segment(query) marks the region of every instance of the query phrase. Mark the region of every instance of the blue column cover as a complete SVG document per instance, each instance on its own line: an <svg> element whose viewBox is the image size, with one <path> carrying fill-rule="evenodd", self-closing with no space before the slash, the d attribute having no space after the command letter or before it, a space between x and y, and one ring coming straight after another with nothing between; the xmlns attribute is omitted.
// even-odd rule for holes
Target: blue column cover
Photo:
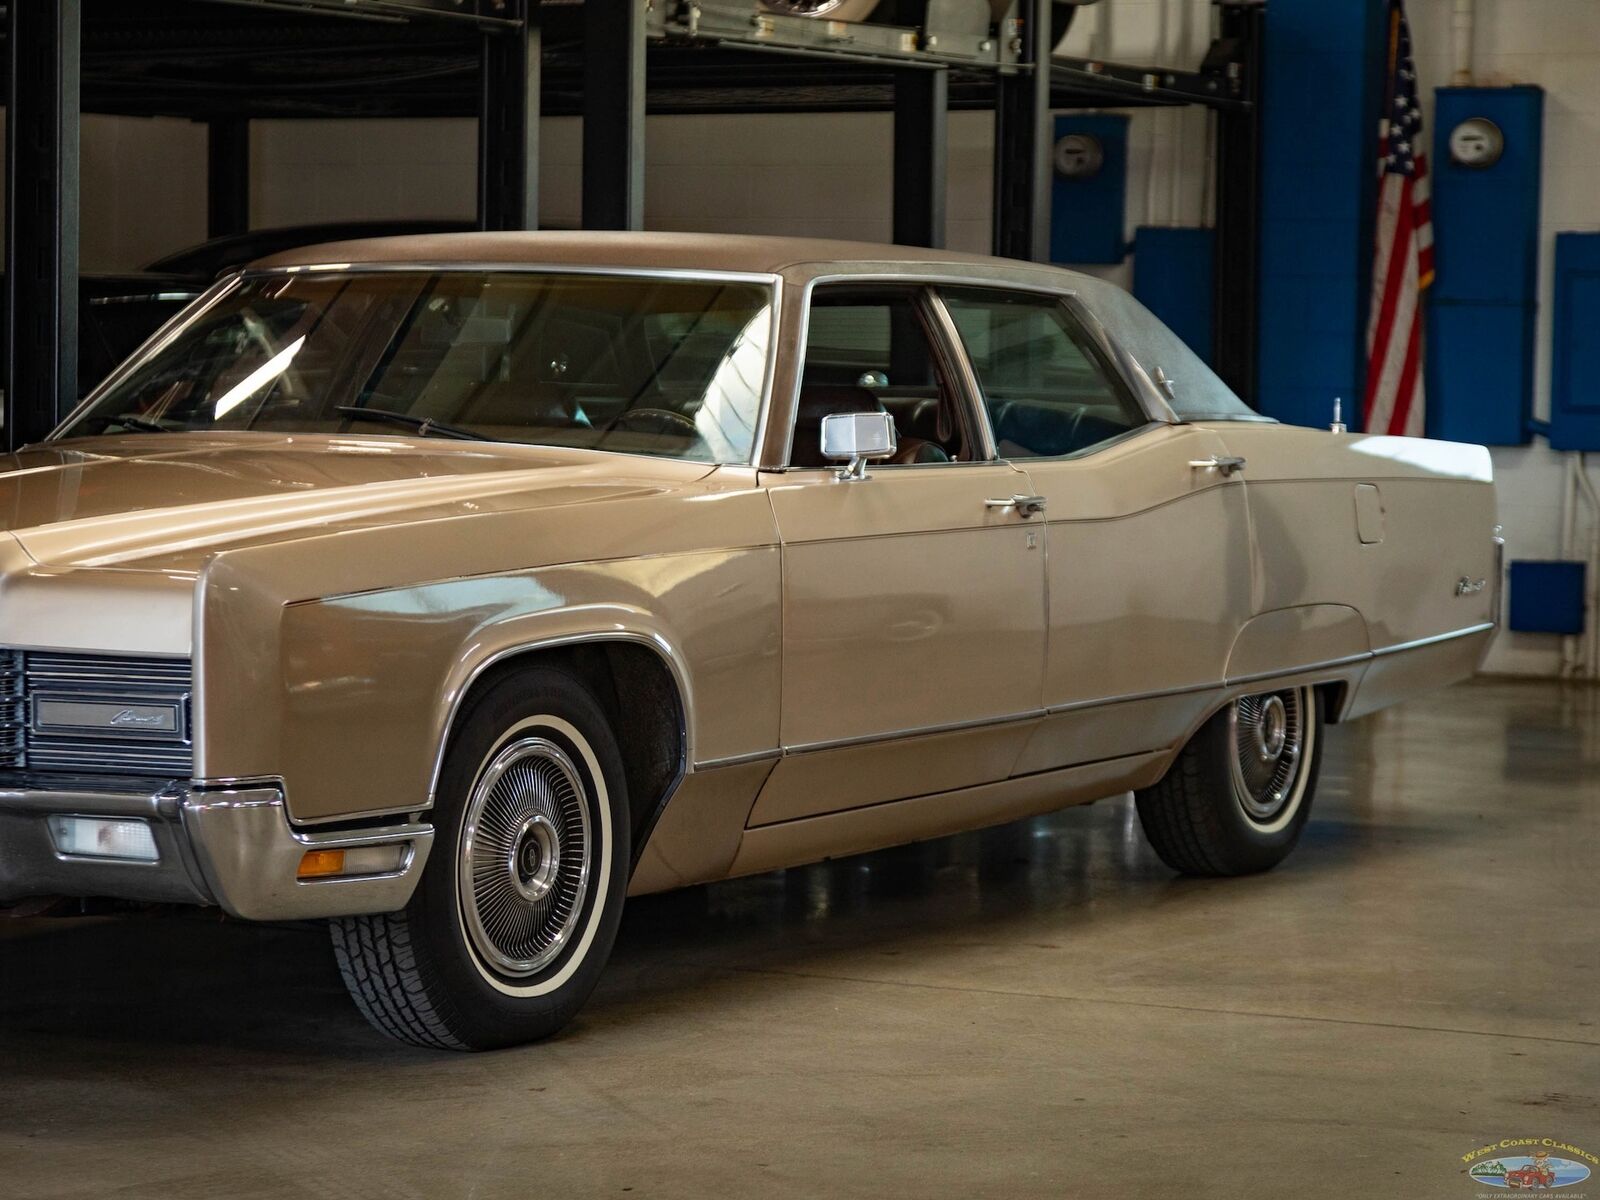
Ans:
<svg viewBox="0 0 1600 1200"><path fill-rule="evenodd" d="M1496 445L1526 443L1534 386L1543 94L1537 87L1438 88L1432 159L1436 273L1425 329L1427 357L1427 430L1430 436ZM1486 168L1458 165L1449 160L1448 139L1453 127L1473 116L1491 119L1502 131L1506 145L1501 160Z"/></svg>
<svg viewBox="0 0 1600 1200"><path fill-rule="evenodd" d="M1385 51L1384 0L1270 0L1265 23L1266 61L1263 95L1263 202L1258 403L1264 413L1295 424L1324 425L1330 420L1333 398L1342 396L1347 420L1357 416L1364 385L1365 320L1371 265L1375 194L1377 125Z"/></svg>

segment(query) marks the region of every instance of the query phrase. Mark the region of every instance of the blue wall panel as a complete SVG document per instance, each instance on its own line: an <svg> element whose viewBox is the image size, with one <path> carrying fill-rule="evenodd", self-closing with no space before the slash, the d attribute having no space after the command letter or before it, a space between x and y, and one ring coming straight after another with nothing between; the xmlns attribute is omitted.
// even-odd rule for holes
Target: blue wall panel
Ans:
<svg viewBox="0 0 1600 1200"><path fill-rule="evenodd" d="M1101 169L1090 179L1070 179L1057 174L1053 176L1051 211L1051 261L1063 264L1114 264L1123 261L1128 249L1125 234L1128 117L1117 115L1070 115L1056 117L1054 127L1056 141L1070 133L1089 134L1100 141L1105 155Z"/></svg>
<svg viewBox="0 0 1600 1200"><path fill-rule="evenodd" d="M1509 563L1509 601L1508 624L1512 631L1579 635L1584 629L1584 597L1586 570L1583 562L1523 560Z"/></svg>
<svg viewBox="0 0 1600 1200"><path fill-rule="evenodd" d="M1213 356L1213 332L1215 237L1213 230L1203 228L1139 227L1135 235L1133 294L1209 365Z"/></svg>
<svg viewBox="0 0 1600 1200"><path fill-rule="evenodd" d="M1501 446L1528 442L1533 391L1538 277L1538 234L1542 156L1543 91L1534 87L1442 88L1437 90L1433 159L1436 280L1431 292L1427 331L1427 430L1430 436ZM1488 167L1459 166L1450 160L1447 138L1456 125L1472 116L1491 119L1504 134L1505 146L1501 160Z"/></svg>
<svg viewBox="0 0 1600 1200"><path fill-rule="evenodd" d="M1551 395L1550 445L1557 450L1600 450L1600 233L1561 233L1556 238L1554 292Z"/></svg>
<svg viewBox="0 0 1600 1200"><path fill-rule="evenodd" d="M1335 396L1342 397L1347 421L1355 415L1363 389L1364 325L1372 249L1377 125L1386 30L1384 0L1271 0L1265 21L1266 61L1263 97L1263 205L1258 403L1264 413L1295 424L1326 425Z"/></svg>

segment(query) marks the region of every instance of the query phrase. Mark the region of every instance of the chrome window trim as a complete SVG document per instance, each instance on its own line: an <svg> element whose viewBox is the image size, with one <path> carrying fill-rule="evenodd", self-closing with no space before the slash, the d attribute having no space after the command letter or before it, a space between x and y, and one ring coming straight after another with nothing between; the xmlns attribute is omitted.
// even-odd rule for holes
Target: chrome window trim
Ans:
<svg viewBox="0 0 1600 1200"><path fill-rule="evenodd" d="M924 293L926 306L933 317L944 348L958 375L957 385L969 418L978 433L984 461L1000 461L991 421L984 404L982 390L956 325L938 288L929 286Z"/></svg>
<svg viewBox="0 0 1600 1200"><path fill-rule="evenodd" d="M1149 419L1143 424L1124 430L1109 438L1061 455L1018 457L1003 460L1023 471L1027 470L1029 464L1065 463L1079 461L1092 457L1103 451L1132 440L1154 430L1172 428L1169 424Z"/></svg>
<svg viewBox="0 0 1600 1200"><path fill-rule="evenodd" d="M217 280L191 303L173 315L125 359L104 379L87 393L41 441L48 442L61 438L66 430L106 392L123 381L141 361L150 355L165 349L183 328L209 311L238 285L242 276L236 271Z"/></svg>
<svg viewBox="0 0 1600 1200"><path fill-rule="evenodd" d="M679 268L614 267L592 264L573 264L420 260L416 261L372 263L346 262L244 268L221 279L195 303L178 313L84 398L45 440L55 440L104 392L123 380L142 359L167 347L180 329L201 317L240 284L250 280L275 276L324 273L373 274L428 273L574 275L695 282L722 282L761 286L766 292L770 312L769 337L760 395L752 423L753 435L749 454L743 460L727 463L637 452L599 451L647 458L702 463L711 469L720 466L758 466L762 459L781 340L785 282L781 273ZM489 444L538 446L544 443L516 441L498 442L490 439Z"/></svg>

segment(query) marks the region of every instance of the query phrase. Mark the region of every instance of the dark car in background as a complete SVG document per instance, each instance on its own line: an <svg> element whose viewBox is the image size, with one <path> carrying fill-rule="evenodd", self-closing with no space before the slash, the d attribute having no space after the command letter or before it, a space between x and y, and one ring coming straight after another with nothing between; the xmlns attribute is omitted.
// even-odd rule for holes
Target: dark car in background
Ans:
<svg viewBox="0 0 1600 1200"><path fill-rule="evenodd" d="M77 378L79 395L85 395L165 323L195 299L208 285L208 280L167 273L135 272L131 273L82 275L79 280ZM7 350L0 350L0 381L8 365ZM0 288L0 322L5 318L4 288Z"/></svg>
<svg viewBox="0 0 1600 1200"><path fill-rule="evenodd" d="M471 221L444 219L350 221L266 228L216 238L170 253L148 264L142 271L84 274L79 279L77 382L78 396L85 396L110 374L112 370L221 276L257 259L308 245L359 238L466 231L475 227ZM8 350L0 345L0 389L8 376ZM5 319L4 289L0 286L0 323Z"/></svg>
<svg viewBox="0 0 1600 1200"><path fill-rule="evenodd" d="M208 281L257 259L313 244L380 237L469 231L477 227L473 221L446 219L345 221L250 230L243 233L219 237L169 254L150 263L147 271L198 277Z"/></svg>

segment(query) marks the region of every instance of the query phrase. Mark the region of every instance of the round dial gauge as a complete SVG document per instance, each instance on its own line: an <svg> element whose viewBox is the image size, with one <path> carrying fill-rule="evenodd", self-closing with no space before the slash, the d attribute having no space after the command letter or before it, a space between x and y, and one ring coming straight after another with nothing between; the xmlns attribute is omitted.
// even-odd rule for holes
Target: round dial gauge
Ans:
<svg viewBox="0 0 1600 1200"><path fill-rule="evenodd" d="M1450 133L1449 147L1452 160L1459 165L1477 168L1486 168L1498 162L1504 152L1504 138L1501 130L1494 122L1486 118L1471 118L1457 125Z"/></svg>
<svg viewBox="0 0 1600 1200"><path fill-rule="evenodd" d="M1056 141L1053 152L1054 169L1063 177L1075 179L1088 179L1096 175L1104 164L1104 149L1099 139L1089 134L1068 133Z"/></svg>

